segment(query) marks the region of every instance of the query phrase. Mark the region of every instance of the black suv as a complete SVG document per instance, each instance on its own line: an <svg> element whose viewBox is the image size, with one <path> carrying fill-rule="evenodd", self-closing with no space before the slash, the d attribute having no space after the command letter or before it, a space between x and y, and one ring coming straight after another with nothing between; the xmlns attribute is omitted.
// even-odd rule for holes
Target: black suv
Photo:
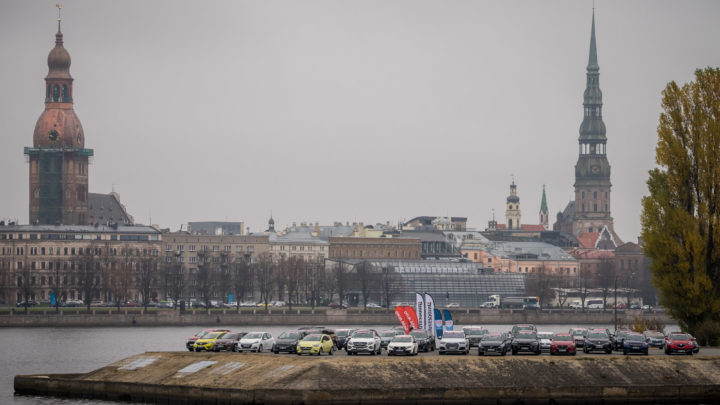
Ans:
<svg viewBox="0 0 720 405"><path fill-rule="evenodd" d="M435 350L435 341L434 337L428 335L427 331L421 330L414 330L409 333L415 338L415 339L418 344L418 351L426 352Z"/></svg>
<svg viewBox="0 0 720 405"><path fill-rule="evenodd" d="M276 354L280 352L297 353L297 346L299 341L308 334L304 331L296 330L290 330L284 332L277 337L271 351Z"/></svg>
<svg viewBox="0 0 720 405"><path fill-rule="evenodd" d="M467 327L462 329L463 330L469 342L469 347L478 347L482 337L488 333L487 329L483 329L478 327Z"/></svg>
<svg viewBox="0 0 720 405"><path fill-rule="evenodd" d="M346 345L346 342L355 330L356 329L338 329L336 330L335 331L335 335L337 339L336 343L338 350L344 349Z"/></svg>
<svg viewBox="0 0 720 405"><path fill-rule="evenodd" d="M511 349L513 356L521 352L530 352L536 355L540 355L541 353L540 342L535 331L529 330L525 330L519 331L513 337L511 343Z"/></svg>
<svg viewBox="0 0 720 405"><path fill-rule="evenodd" d="M606 332L602 331L590 331L588 335L585 337L583 349L584 353L589 353L593 351L603 351L607 354L611 354L613 347L613 343L610 337Z"/></svg>

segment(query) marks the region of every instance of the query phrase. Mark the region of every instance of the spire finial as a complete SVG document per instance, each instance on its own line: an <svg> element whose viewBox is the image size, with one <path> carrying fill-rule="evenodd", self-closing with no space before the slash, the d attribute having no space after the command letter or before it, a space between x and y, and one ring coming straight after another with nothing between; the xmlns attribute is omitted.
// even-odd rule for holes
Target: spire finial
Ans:
<svg viewBox="0 0 720 405"><path fill-rule="evenodd" d="M56 4L56 6L58 9L58 19L57 17L58 25L58 31L60 31L60 24L62 20L61 15L62 5L60 4Z"/></svg>
<svg viewBox="0 0 720 405"><path fill-rule="evenodd" d="M595 17L594 13L595 9L593 6L591 37L589 59L587 70L598 71L599 67L597 57L596 41L595 30Z"/></svg>

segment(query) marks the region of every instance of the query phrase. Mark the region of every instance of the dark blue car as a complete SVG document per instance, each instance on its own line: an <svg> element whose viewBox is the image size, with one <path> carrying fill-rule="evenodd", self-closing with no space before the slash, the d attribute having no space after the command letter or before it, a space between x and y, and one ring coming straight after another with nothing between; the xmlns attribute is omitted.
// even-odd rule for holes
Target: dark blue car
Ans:
<svg viewBox="0 0 720 405"><path fill-rule="evenodd" d="M623 354L626 355L630 353L638 353L648 355L648 350L649 346L646 340L643 335L639 334L628 334L625 338L623 344Z"/></svg>

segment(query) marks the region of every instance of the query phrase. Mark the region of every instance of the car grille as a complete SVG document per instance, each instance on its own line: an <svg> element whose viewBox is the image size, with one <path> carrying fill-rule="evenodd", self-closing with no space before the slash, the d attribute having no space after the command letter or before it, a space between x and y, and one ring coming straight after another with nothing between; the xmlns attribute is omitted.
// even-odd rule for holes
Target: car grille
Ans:
<svg viewBox="0 0 720 405"><path fill-rule="evenodd" d="M251 348L252 345L250 344L242 344L242 348Z"/></svg>
<svg viewBox="0 0 720 405"><path fill-rule="evenodd" d="M367 343L363 342L359 342L352 344L357 348L365 348L367 347Z"/></svg>
<svg viewBox="0 0 720 405"><path fill-rule="evenodd" d="M449 343L451 344L447 344L446 348L450 350L459 348L457 343Z"/></svg>
<svg viewBox="0 0 720 405"><path fill-rule="evenodd" d="M309 347L302 347L301 350L304 351L309 351L312 349Z"/></svg>

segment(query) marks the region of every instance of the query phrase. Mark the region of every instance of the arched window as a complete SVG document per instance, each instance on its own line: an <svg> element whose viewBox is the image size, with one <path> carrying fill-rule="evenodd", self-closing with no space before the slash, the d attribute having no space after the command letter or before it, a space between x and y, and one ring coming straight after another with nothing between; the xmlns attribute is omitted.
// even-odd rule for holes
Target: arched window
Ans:
<svg viewBox="0 0 720 405"><path fill-rule="evenodd" d="M62 88L62 101L65 102L69 102L70 98L69 94L68 93L68 89L66 85L63 85Z"/></svg>
<svg viewBox="0 0 720 405"><path fill-rule="evenodd" d="M58 85L54 85L53 90L53 100L54 102L58 102L60 98L59 92L60 92L59 86Z"/></svg>

